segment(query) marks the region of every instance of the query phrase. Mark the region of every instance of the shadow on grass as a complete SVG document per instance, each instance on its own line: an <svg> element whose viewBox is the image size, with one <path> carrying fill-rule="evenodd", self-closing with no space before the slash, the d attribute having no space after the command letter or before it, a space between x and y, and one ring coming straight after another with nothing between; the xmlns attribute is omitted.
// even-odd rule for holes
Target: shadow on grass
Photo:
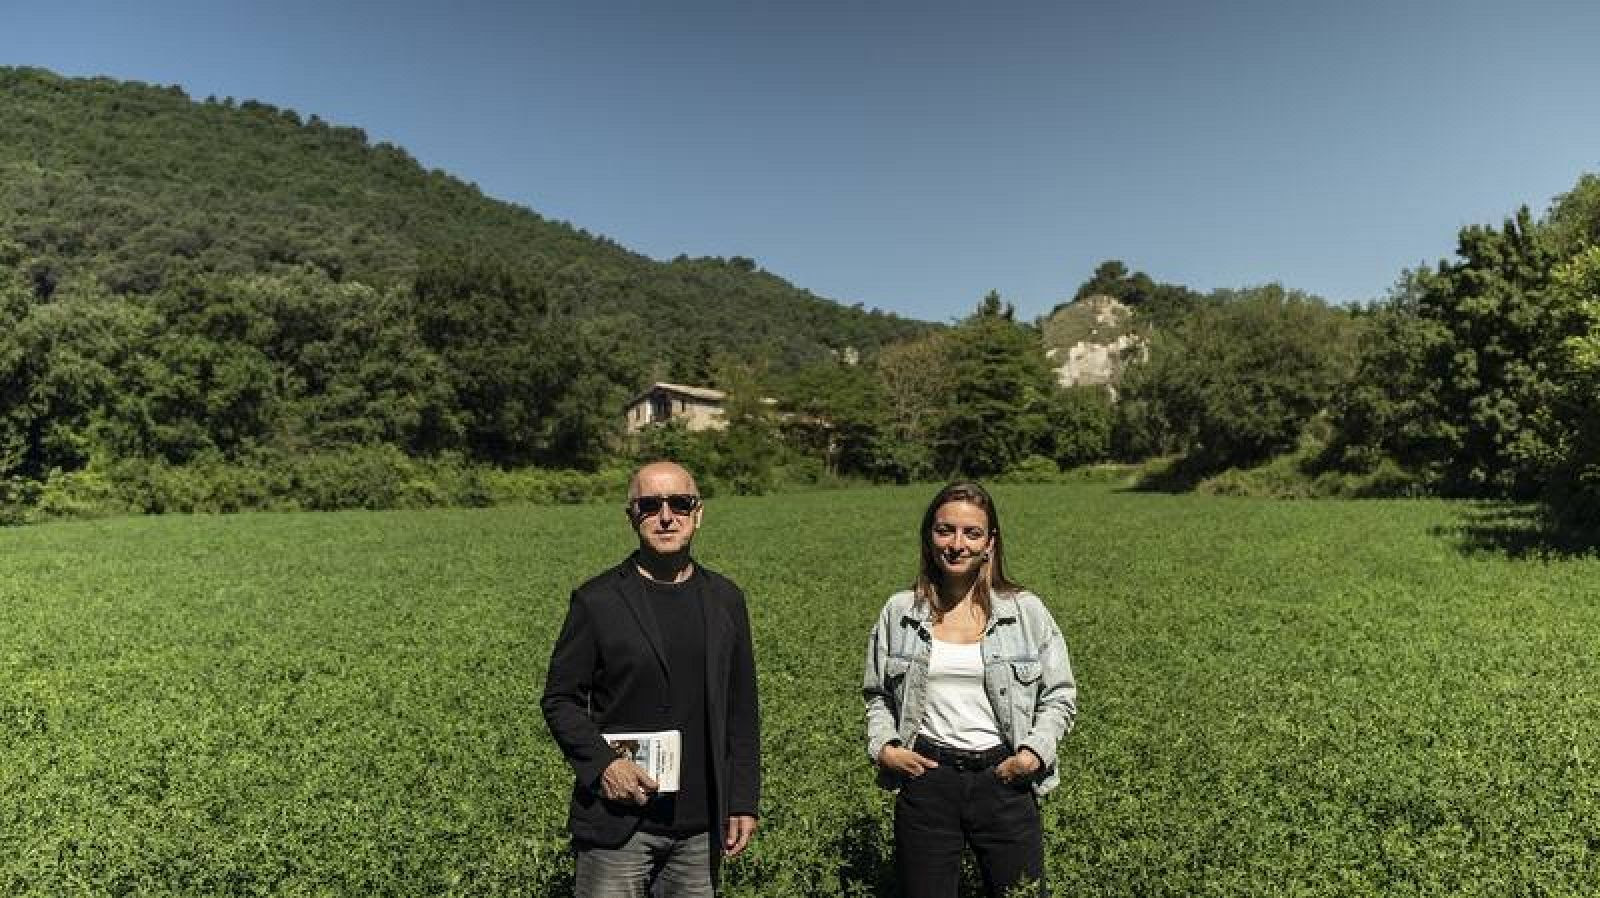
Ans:
<svg viewBox="0 0 1600 898"><path fill-rule="evenodd" d="M1120 488L1117 492L1181 494L1193 492L1200 483L1217 473L1215 466L1210 466L1186 457L1181 457L1164 464L1149 464L1127 478L1127 485Z"/></svg>
<svg viewBox="0 0 1600 898"><path fill-rule="evenodd" d="M1481 501L1468 504L1456 523L1431 528L1430 534L1454 542L1463 554L1499 554L1518 559L1564 559L1600 554L1600 531L1566 521L1550 512L1546 507L1535 504Z"/></svg>

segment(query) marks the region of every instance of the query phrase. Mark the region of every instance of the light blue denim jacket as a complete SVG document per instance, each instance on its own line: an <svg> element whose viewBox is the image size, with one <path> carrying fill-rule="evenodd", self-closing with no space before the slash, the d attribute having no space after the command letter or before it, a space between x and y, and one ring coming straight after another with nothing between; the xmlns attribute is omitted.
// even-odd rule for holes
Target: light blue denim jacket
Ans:
<svg viewBox="0 0 1600 898"><path fill-rule="evenodd" d="M1057 743L1072 727L1077 713L1077 692L1064 638L1043 602L1031 592L992 595L992 617L981 639L985 690L1007 742L1016 751L1026 746L1044 763L1031 785L1040 797L1058 786ZM932 633L929 607L908 590L894 594L885 604L868 640L863 687L866 713L867 753L874 763L884 746L894 740L911 747L923 716ZM879 785L898 789L900 776L879 768Z"/></svg>

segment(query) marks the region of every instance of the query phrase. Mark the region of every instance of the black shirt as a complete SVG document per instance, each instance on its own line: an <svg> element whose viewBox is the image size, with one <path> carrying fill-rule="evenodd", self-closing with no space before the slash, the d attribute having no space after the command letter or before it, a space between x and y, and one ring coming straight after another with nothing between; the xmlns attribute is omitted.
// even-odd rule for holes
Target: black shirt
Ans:
<svg viewBox="0 0 1600 898"><path fill-rule="evenodd" d="M646 807L641 829L649 833L680 836L709 830L711 822L706 668L707 650L703 589L704 579L697 570L683 583L659 583L639 574L660 634L668 671L668 700L665 728L678 729L682 735L679 792L657 794Z"/></svg>

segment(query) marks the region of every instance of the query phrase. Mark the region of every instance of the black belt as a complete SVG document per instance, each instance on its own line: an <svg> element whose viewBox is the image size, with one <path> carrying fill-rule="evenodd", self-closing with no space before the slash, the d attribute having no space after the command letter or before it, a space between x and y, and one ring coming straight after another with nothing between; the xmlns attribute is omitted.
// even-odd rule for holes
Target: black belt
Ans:
<svg viewBox="0 0 1600 898"><path fill-rule="evenodd" d="M961 749L937 742L925 736L917 736L913 747L917 753L934 760L943 766L950 766L962 771L978 771L990 769L1011 755L1011 750L1003 744L982 750Z"/></svg>

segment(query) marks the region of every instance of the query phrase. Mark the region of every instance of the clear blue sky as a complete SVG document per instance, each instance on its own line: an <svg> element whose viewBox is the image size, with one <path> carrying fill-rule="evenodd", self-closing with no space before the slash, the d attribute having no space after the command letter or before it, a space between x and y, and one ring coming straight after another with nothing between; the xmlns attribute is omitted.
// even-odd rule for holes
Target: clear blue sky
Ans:
<svg viewBox="0 0 1600 898"><path fill-rule="evenodd" d="M741 255L818 294L938 321L966 313L993 287L1029 318L1069 295L1103 258L1202 290L1277 281L1339 301L1381 297L1403 269L1450 255L1460 225L1498 222L1523 203L1540 212L1584 172L1600 171L1600 2L1295 2L1291 0L981 3L928 0L441 2L0 0L0 63L182 86L193 96L252 98L363 129L500 197L610 237L649 256Z"/></svg>

